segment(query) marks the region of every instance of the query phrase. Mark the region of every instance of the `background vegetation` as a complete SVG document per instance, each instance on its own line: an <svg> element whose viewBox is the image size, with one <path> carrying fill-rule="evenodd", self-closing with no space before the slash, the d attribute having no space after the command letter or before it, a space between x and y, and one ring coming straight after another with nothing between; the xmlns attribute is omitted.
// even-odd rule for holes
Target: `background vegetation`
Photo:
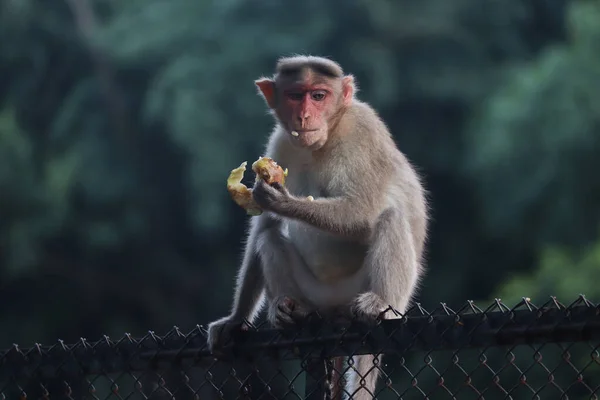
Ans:
<svg viewBox="0 0 600 400"><path fill-rule="evenodd" d="M524 295L541 304L552 294L569 303L582 291L592 300L600 298L599 181L600 119L600 4L591 0L346 0L281 2L268 0L4 0L0 4L0 306L0 347L64 340L153 331L164 332L175 324L185 331L228 312L235 272L240 259L246 216L229 198L224 186L228 172L242 161L257 159L272 125L252 80L270 72L280 54L307 53L331 56L357 77L362 97L378 109L395 135L398 145L420 169L430 194L433 214L427 276L418 301L432 309L442 301L457 309L469 298L485 303L498 296L512 306Z"/></svg>

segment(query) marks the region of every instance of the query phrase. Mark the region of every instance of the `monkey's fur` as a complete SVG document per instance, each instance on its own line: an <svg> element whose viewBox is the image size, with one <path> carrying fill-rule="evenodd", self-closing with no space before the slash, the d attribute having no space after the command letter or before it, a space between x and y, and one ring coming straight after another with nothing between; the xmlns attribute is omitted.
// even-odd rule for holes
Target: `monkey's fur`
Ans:
<svg viewBox="0 0 600 400"><path fill-rule="evenodd" d="M344 74L339 64L325 58L306 56L280 58L273 78L262 78L255 82L273 114L276 124L266 147L266 154L290 171L285 188L257 182L253 191L254 200L267 212L250 220L249 232L237 283L231 315L209 324L209 347L214 350L246 319L252 322L265 302L268 320L277 328L293 322L289 315L302 316L316 310L323 313L340 308L355 316L374 319L389 306L404 313L423 275L423 256L427 233L428 211L425 192L417 173L395 143L385 124L371 107L355 97L356 89L353 76ZM379 371L373 367L373 355L354 357L356 372L348 372L347 397L355 399L373 399ZM364 389L360 387L361 375L365 383Z"/></svg>

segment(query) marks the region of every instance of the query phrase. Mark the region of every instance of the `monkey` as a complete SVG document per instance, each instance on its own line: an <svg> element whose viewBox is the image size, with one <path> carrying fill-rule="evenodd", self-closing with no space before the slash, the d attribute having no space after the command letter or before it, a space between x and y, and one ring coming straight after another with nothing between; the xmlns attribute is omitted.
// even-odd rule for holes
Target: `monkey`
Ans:
<svg viewBox="0 0 600 400"><path fill-rule="evenodd" d="M390 313L381 314L390 307L403 314L418 291L424 272L424 249L427 241L429 214L427 194L420 174L397 145L388 127L372 106L357 97L358 87L354 75L345 73L340 64L328 58L309 55L294 55L277 59L274 76L257 78L255 85L275 123L266 144L265 153L290 171L285 186L256 181L252 196L264 211L262 215L250 218L242 262L238 272L231 314L208 325L208 346L211 351L218 349L244 321L253 322L264 307L268 322L275 328L285 327L314 311L325 314L335 309L369 322L379 317L394 318ZM353 366L349 369L344 390L349 399L373 399L380 370L373 365L374 355L353 356Z"/></svg>

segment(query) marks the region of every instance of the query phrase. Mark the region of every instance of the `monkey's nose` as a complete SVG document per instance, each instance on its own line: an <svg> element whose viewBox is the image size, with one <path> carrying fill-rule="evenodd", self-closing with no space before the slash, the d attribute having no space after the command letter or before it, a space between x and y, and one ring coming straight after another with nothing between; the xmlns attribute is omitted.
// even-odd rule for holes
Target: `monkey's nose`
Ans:
<svg viewBox="0 0 600 400"><path fill-rule="evenodd" d="M301 114L298 118L298 120L300 123L302 128L304 128L307 123L309 119L309 115L305 114Z"/></svg>

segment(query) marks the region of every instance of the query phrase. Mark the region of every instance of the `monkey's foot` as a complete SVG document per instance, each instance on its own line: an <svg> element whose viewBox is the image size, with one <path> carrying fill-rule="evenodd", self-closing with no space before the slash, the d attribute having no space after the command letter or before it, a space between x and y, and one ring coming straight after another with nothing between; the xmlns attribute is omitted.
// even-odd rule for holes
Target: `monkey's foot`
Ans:
<svg viewBox="0 0 600 400"><path fill-rule="evenodd" d="M295 327L305 319L309 313L309 310L302 306L297 301L285 296L277 299L272 303L268 317L271 323L275 328L280 329Z"/></svg>
<svg viewBox="0 0 600 400"><path fill-rule="evenodd" d="M233 337L237 331L245 331L249 329L249 327L245 321L240 321L233 319L230 315L213 322L208 325L207 334L208 332L207 339L208 348L215 357L220 358L224 358L227 356L221 350L221 348L232 343Z"/></svg>
<svg viewBox="0 0 600 400"><path fill-rule="evenodd" d="M385 319L383 315L387 307L379 295L372 292L361 293L352 303L350 308L351 312L351 315L357 320L361 322L373 322L379 319Z"/></svg>

